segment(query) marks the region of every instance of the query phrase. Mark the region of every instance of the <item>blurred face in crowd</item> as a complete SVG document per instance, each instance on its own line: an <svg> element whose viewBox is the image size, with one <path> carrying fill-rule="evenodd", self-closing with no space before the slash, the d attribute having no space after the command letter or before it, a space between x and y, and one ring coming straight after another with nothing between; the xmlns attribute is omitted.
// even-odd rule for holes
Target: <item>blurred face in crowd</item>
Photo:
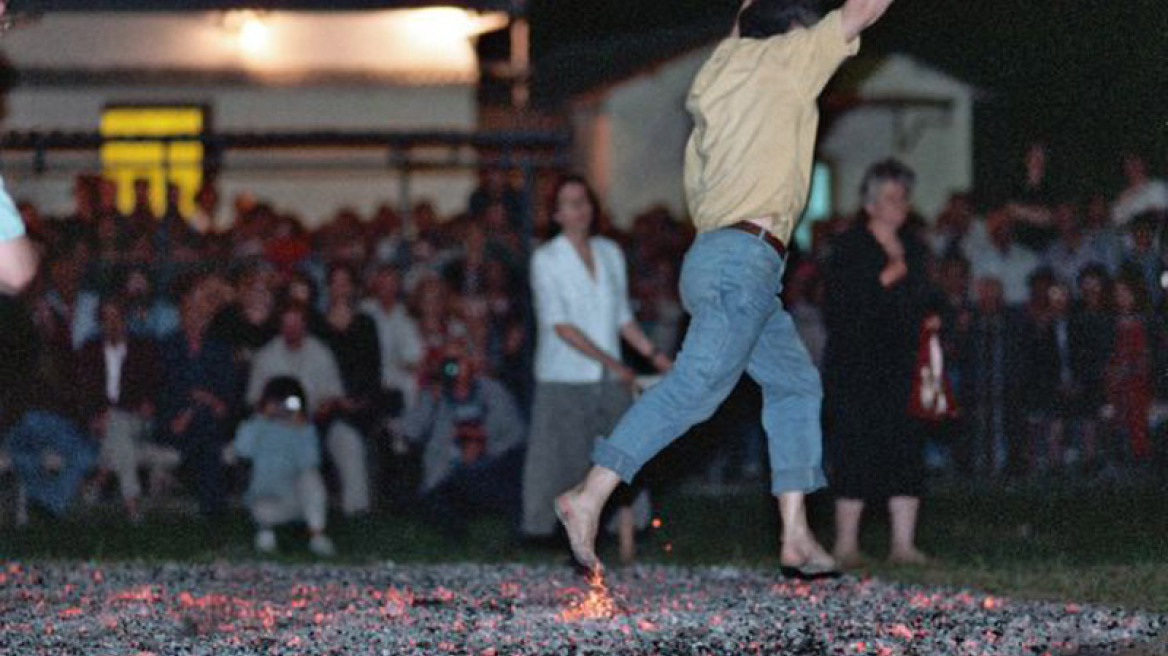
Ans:
<svg viewBox="0 0 1168 656"><path fill-rule="evenodd" d="M493 201L487 207L483 216L483 222L493 230L508 230L508 219L505 207L501 201Z"/></svg>
<svg viewBox="0 0 1168 656"><path fill-rule="evenodd" d="M1075 206L1069 203L1061 203L1054 208L1052 219L1057 229L1064 237L1077 235L1079 231L1079 224Z"/></svg>
<svg viewBox="0 0 1168 656"><path fill-rule="evenodd" d="M557 195L554 219L562 228L565 233L578 235L587 234L594 219L595 209L592 205L588 192L583 184L572 182L562 186Z"/></svg>
<svg viewBox="0 0 1168 656"><path fill-rule="evenodd" d="M98 205L100 210L105 211L115 211L117 203L117 186L114 181L101 177L98 181Z"/></svg>
<svg viewBox="0 0 1168 656"><path fill-rule="evenodd" d="M219 195L214 185L204 183L199 189L195 197L196 204L208 213L213 213L219 203Z"/></svg>
<svg viewBox="0 0 1168 656"><path fill-rule="evenodd" d="M180 321L185 331L189 334L193 333L201 334L210 322L214 312L213 292L206 279L195 284L180 301Z"/></svg>
<svg viewBox="0 0 1168 656"><path fill-rule="evenodd" d="M123 309L118 303L107 303L100 304L99 319L103 338L107 342L116 344L124 341L127 333Z"/></svg>
<svg viewBox="0 0 1168 656"><path fill-rule="evenodd" d="M307 329L304 311L300 308L292 308L284 310L280 317L280 333L282 338L288 346L295 349L300 347L303 343L307 334Z"/></svg>
<svg viewBox="0 0 1168 656"><path fill-rule="evenodd" d="M1121 314L1133 312L1136 308L1136 297L1134 289L1125 281L1119 280L1115 282L1114 291L1114 296L1116 311Z"/></svg>
<svg viewBox="0 0 1168 656"><path fill-rule="evenodd" d="M150 194L150 184L148 180L139 178L134 180L133 187L136 206L141 207L148 206Z"/></svg>
<svg viewBox="0 0 1168 656"><path fill-rule="evenodd" d="M949 259L942 262L938 274L938 281L941 289L949 298L965 298L969 282L969 269L965 262L954 259Z"/></svg>
<svg viewBox="0 0 1168 656"><path fill-rule="evenodd" d="M414 208L412 214L413 224L417 231L421 233L425 233L431 231L438 224L437 214L433 206L429 203L425 202L420 202Z"/></svg>
<svg viewBox="0 0 1168 656"><path fill-rule="evenodd" d="M310 304L312 299L312 284L303 274L295 274L288 283L287 293L289 298L298 303L306 305Z"/></svg>
<svg viewBox="0 0 1168 656"><path fill-rule="evenodd" d="M1123 171L1130 184L1135 185L1140 184L1147 178L1146 164L1142 157L1132 154L1125 157L1123 161Z"/></svg>
<svg viewBox="0 0 1168 656"><path fill-rule="evenodd" d="M1061 284L1054 284L1049 289L1047 293L1049 304L1049 308L1053 315L1057 317L1065 317L1069 311L1070 295L1066 287Z"/></svg>
<svg viewBox="0 0 1168 656"><path fill-rule="evenodd" d="M1097 228L1107 226L1110 222L1109 206L1107 198L1101 194L1095 194L1090 200L1087 206L1086 213L1086 226L1090 228Z"/></svg>
<svg viewBox="0 0 1168 656"><path fill-rule="evenodd" d="M351 304L356 299L356 285L351 272L347 269L342 267L332 270L328 282L329 303L342 303Z"/></svg>
<svg viewBox="0 0 1168 656"><path fill-rule="evenodd" d="M90 215L95 209L96 194L97 188L93 179L87 176L78 176L74 182L73 191L73 195L76 211L79 215L86 216Z"/></svg>
<svg viewBox="0 0 1168 656"><path fill-rule="evenodd" d="M131 302L144 303L148 301L151 293L151 283L145 272L139 269L135 269L127 275L123 293Z"/></svg>
<svg viewBox="0 0 1168 656"><path fill-rule="evenodd" d="M1099 311L1105 309L1107 303L1106 284L1105 280L1096 275L1086 275L1081 278L1079 282L1079 291L1084 305L1088 310Z"/></svg>
<svg viewBox="0 0 1168 656"><path fill-rule="evenodd" d="M893 181L887 181L880 185L871 201L865 204L865 208L872 222L897 231L907 220L909 209L908 192L903 184Z"/></svg>
<svg viewBox="0 0 1168 656"><path fill-rule="evenodd" d="M392 269L385 268L378 271L373 280L373 292L380 304L386 307L390 307L397 303L400 290L400 278L397 272Z"/></svg>
<svg viewBox="0 0 1168 656"><path fill-rule="evenodd" d="M446 316L448 300L447 288L439 278L427 278L419 283L415 291L416 309L421 317L434 320L440 320Z"/></svg>
<svg viewBox="0 0 1168 656"><path fill-rule="evenodd" d="M1001 282L993 278L983 278L978 280L975 286L975 300L979 311L986 314L992 314L997 312L1001 309L1003 302L1003 291Z"/></svg>
<svg viewBox="0 0 1168 656"><path fill-rule="evenodd" d="M1006 249L1012 244L1012 222L1008 212L1004 209L997 209L986 215L986 229L994 245L1000 249Z"/></svg>

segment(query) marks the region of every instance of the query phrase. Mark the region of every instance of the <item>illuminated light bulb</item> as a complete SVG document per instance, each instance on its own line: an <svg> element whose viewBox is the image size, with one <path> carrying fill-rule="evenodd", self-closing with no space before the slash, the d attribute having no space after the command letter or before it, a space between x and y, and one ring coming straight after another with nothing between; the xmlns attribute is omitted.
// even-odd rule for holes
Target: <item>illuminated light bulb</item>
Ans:
<svg viewBox="0 0 1168 656"><path fill-rule="evenodd" d="M659 518L653 518L651 522L652 528L657 529L661 528L663 524L662 520Z"/></svg>
<svg viewBox="0 0 1168 656"><path fill-rule="evenodd" d="M242 49L249 54L259 54L265 51L270 43L271 31L269 27L261 18L254 14L248 14L243 19L239 29L239 42Z"/></svg>

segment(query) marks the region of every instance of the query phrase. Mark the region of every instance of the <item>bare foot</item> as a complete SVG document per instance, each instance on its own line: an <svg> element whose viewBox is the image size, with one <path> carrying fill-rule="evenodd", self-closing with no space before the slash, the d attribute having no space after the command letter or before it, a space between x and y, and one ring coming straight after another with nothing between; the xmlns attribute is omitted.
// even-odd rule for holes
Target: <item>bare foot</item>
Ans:
<svg viewBox="0 0 1168 656"><path fill-rule="evenodd" d="M862 553L856 550L847 550L843 551L837 550L834 555L839 567L845 570L852 570L860 568L867 559Z"/></svg>
<svg viewBox="0 0 1168 656"><path fill-rule="evenodd" d="M837 567L836 560L823 549L810 533L784 538L780 555L780 566L794 568L809 574L816 574L835 571Z"/></svg>
<svg viewBox="0 0 1168 656"><path fill-rule="evenodd" d="M581 566L595 570L602 570L603 566L595 553L595 541L598 530L599 513L588 508L588 504L577 490L573 489L558 496L554 503L556 515L565 528L574 557Z"/></svg>
<svg viewBox="0 0 1168 656"><path fill-rule="evenodd" d="M929 560L928 556L914 547L909 547L903 548L894 548L889 555L888 561L893 564L920 566L928 564Z"/></svg>

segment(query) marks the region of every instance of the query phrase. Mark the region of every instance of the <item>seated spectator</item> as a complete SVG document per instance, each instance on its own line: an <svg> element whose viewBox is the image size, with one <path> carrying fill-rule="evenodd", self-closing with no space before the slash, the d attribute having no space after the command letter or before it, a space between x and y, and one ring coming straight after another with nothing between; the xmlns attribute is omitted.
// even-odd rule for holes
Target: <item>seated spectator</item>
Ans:
<svg viewBox="0 0 1168 656"><path fill-rule="evenodd" d="M382 419L400 413L401 400L399 396L383 394L381 386L381 358L376 326L369 316L357 310L357 274L352 267L343 264L331 266L327 275L327 306L323 316L310 312L310 331L330 348L337 361L346 397L353 401L356 409L345 418L364 434L371 435L378 429Z"/></svg>
<svg viewBox="0 0 1168 656"><path fill-rule="evenodd" d="M250 406L260 403L264 386L272 379L281 376L293 377L304 386L309 400L308 415L325 429L327 450L340 479L342 512L351 517L370 511L370 491L366 448L361 435L344 417L357 409L356 403L346 395L336 358L324 343L307 333L308 309L303 304L288 303L278 313L279 334L255 354L245 396Z"/></svg>
<svg viewBox="0 0 1168 656"><path fill-rule="evenodd" d="M99 472L95 487L99 491L111 472L117 477L126 512L133 521L141 520L139 467L144 466L150 470L153 489L162 480L166 469L177 467L180 457L176 450L156 444L150 439L154 428L155 398L161 379L158 354L152 342L129 334L122 297L104 297L99 306L100 338L87 343L78 354L77 367L81 412L93 435L100 440Z"/></svg>
<svg viewBox="0 0 1168 656"><path fill-rule="evenodd" d="M185 471L193 480L201 513L206 517L216 517L226 509L226 481L220 455L229 438L229 422L236 399L235 368L230 347L207 334L216 302L212 283L207 276L190 275L175 284L180 306L180 329L160 344L163 360L164 380L158 400L158 422L166 442L179 450Z"/></svg>
<svg viewBox="0 0 1168 656"><path fill-rule="evenodd" d="M320 557L330 557L337 553L331 539L324 533L327 517L327 496L320 470L320 445L316 427L307 419L308 397L296 378L277 376L265 383L255 414L239 426L234 442L225 454L228 462L237 456L251 461L249 484L244 499L258 528L254 548L263 553L275 553L278 547L273 527L289 522L306 521L311 534L309 549Z"/></svg>
<svg viewBox="0 0 1168 656"><path fill-rule="evenodd" d="M249 362L253 353L273 338L276 333L274 314L275 299L272 290L272 272L259 264L241 269L234 277L234 298L216 314L209 328L211 338L228 344L235 350L237 359L244 363Z"/></svg>
<svg viewBox="0 0 1168 656"><path fill-rule="evenodd" d="M3 440L3 445L10 457L17 475L29 499L56 517L63 515L74 498L86 474L97 460L97 450L91 439L73 422L64 415L38 403L25 410L15 425L9 429ZM60 457L61 466L54 474L46 466L46 457L50 454Z"/></svg>
<svg viewBox="0 0 1168 656"><path fill-rule="evenodd" d="M132 336L158 340L167 336L177 329L179 324L177 308L162 294L156 294L147 269L136 267L127 270L117 290L123 299L125 318L129 332Z"/></svg>
<svg viewBox="0 0 1168 656"><path fill-rule="evenodd" d="M76 386L71 383L74 369L73 354L68 345L51 342L38 332L38 325L18 300L0 294L0 446L6 450L28 499L54 516L62 515L74 498L83 479L96 460L96 446L76 423ZM55 473L49 469L47 459L51 454L61 462Z"/></svg>
<svg viewBox="0 0 1168 656"><path fill-rule="evenodd" d="M384 390L397 390L402 396L405 407L410 408L414 404L417 394L417 369L423 358L423 342L417 325L401 301L401 275L394 265L386 264L378 267L374 273L370 282L372 298L367 299L360 305L361 311L371 317L376 325L381 355L381 384Z"/></svg>
<svg viewBox="0 0 1168 656"><path fill-rule="evenodd" d="M402 418L399 430L408 441L424 444L422 496L426 517L438 522L442 531L453 536L463 536L468 521L477 513L489 511L502 512L517 523L521 497L520 487L525 427L512 397L500 383L482 374L482 356L468 352L465 338L455 337L448 343L435 386L422 395L420 403Z"/></svg>
<svg viewBox="0 0 1168 656"><path fill-rule="evenodd" d="M98 295L85 288L84 275L88 257L85 248L79 242L51 261L48 267L48 288L42 299L56 325L52 330L54 342L59 338L70 349L75 350L97 334L96 308L98 301Z"/></svg>

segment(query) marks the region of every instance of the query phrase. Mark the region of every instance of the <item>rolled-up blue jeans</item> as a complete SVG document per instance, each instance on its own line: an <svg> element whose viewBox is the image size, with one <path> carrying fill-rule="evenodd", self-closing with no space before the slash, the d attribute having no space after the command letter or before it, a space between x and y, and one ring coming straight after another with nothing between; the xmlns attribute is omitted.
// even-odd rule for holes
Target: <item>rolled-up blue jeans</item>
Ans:
<svg viewBox="0 0 1168 656"><path fill-rule="evenodd" d="M822 469L822 434L820 420L822 389L819 374L778 296L785 262L776 251L759 237L738 230L722 229L699 234L685 257L680 280L681 299L692 319L673 369L633 405L606 439L598 440L592 454L593 463L610 469L630 483L642 466L691 427L711 416L732 390L744 371L760 385L763 395L763 426L767 436L773 493L814 491L827 485Z"/></svg>

